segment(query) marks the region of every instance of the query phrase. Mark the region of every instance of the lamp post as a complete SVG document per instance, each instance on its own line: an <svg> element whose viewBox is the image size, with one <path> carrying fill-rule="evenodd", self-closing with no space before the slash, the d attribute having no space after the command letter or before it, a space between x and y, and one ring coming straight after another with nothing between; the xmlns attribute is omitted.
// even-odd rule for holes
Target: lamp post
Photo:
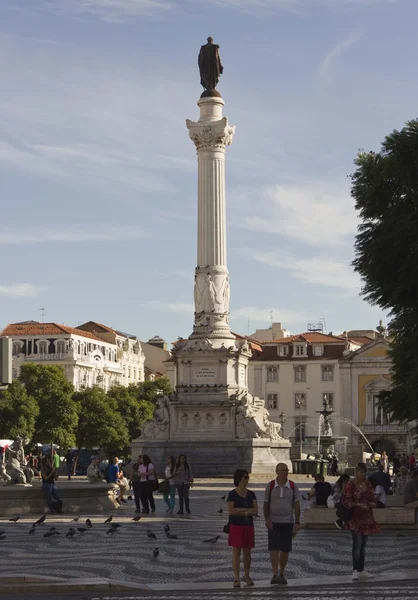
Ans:
<svg viewBox="0 0 418 600"><path fill-rule="evenodd" d="M302 451L303 447L302 434L302 408L304 408L304 403L301 394L297 394L295 402L297 407L299 410L299 430L300 452L300 459L302 459Z"/></svg>
<svg viewBox="0 0 418 600"><path fill-rule="evenodd" d="M284 432L284 425L286 421L287 420L284 412L282 411L279 416L279 421L281 425L282 436L283 438L285 437Z"/></svg>

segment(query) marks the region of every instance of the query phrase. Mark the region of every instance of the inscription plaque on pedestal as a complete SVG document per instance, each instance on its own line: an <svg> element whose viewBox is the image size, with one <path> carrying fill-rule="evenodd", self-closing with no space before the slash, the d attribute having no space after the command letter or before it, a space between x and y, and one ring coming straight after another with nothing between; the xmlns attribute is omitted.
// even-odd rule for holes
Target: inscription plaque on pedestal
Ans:
<svg viewBox="0 0 418 600"><path fill-rule="evenodd" d="M216 377L217 373L215 368L210 366L205 367L196 367L192 376L192 383L195 384L216 383Z"/></svg>

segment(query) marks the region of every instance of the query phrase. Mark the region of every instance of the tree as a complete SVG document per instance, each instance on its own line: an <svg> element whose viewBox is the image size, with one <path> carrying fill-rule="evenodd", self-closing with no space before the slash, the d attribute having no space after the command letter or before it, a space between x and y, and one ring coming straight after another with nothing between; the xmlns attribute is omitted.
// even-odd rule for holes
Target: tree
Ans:
<svg viewBox="0 0 418 600"><path fill-rule="evenodd" d="M6 390L0 391L0 438L6 438L15 439L19 436L31 440L34 434L36 421L39 414L39 407L35 399L27 393L26 389L20 381L15 380L8 386Z"/></svg>
<svg viewBox="0 0 418 600"><path fill-rule="evenodd" d="M385 138L380 152L359 153L355 162L357 168L352 177L352 194L362 220L355 244L356 257L353 265L364 281L363 295L370 303L390 311L392 319L389 325L389 332L392 339L390 353L393 364L392 373L393 389L381 394L382 404L396 420L407 421L418 419L418 187L418 120L408 121L401 131L394 131Z"/></svg>
<svg viewBox="0 0 418 600"><path fill-rule="evenodd" d="M74 432L78 419L77 406L72 397L74 389L72 384L67 380L63 367L55 365L41 365L33 363L28 363L21 366L19 379L25 386L27 394L35 399L39 407L39 414L36 421L34 437L34 442L46 443L53 442L58 445L66 448L74 445Z"/></svg>
<svg viewBox="0 0 418 600"><path fill-rule="evenodd" d="M158 398L172 393L173 389L168 378L164 376L154 381L145 381L138 384L131 384L128 388L138 400L145 400L154 404L155 405Z"/></svg>
<svg viewBox="0 0 418 600"><path fill-rule="evenodd" d="M129 436L127 427L122 417L118 411L118 406L115 399L107 396L101 388L95 387L88 388L74 394L74 399L77 404L79 416L76 432L75 431L77 449L107 446L112 446L118 448L122 448L128 446L129 442Z"/></svg>
<svg viewBox="0 0 418 600"><path fill-rule="evenodd" d="M146 400L138 400L130 388L119 386L114 386L107 393L108 397L116 401L119 413L122 417L128 430L129 440L136 439L140 434L143 423L153 418L155 405L151 402Z"/></svg>

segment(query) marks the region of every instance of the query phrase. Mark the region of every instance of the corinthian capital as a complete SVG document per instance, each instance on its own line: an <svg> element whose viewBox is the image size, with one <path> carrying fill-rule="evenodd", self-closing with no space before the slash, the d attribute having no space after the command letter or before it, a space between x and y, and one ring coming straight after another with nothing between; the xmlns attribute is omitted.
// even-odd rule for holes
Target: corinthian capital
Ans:
<svg viewBox="0 0 418 600"><path fill-rule="evenodd" d="M190 138L194 143L197 149L204 148L224 148L232 143L232 139L235 132L235 126L228 125L227 117L223 117L222 119L210 122L194 122L187 119L186 124L189 130L189 134Z"/></svg>

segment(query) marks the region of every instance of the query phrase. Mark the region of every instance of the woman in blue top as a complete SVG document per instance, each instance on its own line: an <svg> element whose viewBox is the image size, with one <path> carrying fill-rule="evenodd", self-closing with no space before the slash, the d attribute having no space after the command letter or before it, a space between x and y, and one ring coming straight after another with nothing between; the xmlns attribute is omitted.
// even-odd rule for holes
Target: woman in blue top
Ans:
<svg viewBox="0 0 418 600"><path fill-rule="evenodd" d="M234 475L234 483L236 487L229 493L227 498L229 519L229 528L228 543L233 549L232 563L234 574L234 587L240 587L240 564L241 548L243 553L244 579L245 583L250 586L255 585L250 576L251 556L251 549L254 548L255 542L253 515L259 513L255 493L247 489L249 478L248 471L241 469L237 469Z"/></svg>

